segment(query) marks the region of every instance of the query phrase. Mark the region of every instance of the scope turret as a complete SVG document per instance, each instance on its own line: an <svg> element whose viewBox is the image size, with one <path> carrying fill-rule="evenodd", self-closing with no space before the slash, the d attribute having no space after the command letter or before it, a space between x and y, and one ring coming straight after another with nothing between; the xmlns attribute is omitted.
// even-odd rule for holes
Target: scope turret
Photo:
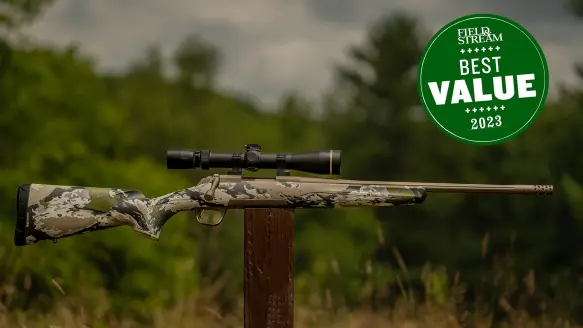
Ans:
<svg viewBox="0 0 583 328"><path fill-rule="evenodd" d="M336 175L340 174L341 162L341 151L337 150L327 150L299 153L283 153L273 154L261 152L261 146L256 144L247 144L245 152L220 153L207 150L197 150L171 149L167 151L167 169L200 169L207 170L213 168L230 168L229 174L241 174L242 170L257 171L261 169L274 169L278 170L278 175L290 175L285 170L294 170L317 174L325 174Z"/></svg>

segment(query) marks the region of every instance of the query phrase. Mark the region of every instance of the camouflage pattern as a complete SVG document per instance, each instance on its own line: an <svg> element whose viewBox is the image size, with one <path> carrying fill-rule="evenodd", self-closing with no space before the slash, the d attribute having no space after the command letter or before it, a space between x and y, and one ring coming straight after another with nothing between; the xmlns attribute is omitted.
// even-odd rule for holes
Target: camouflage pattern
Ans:
<svg viewBox="0 0 583 328"><path fill-rule="evenodd" d="M328 179L326 183L296 182L287 182L274 179L256 179L231 176L211 176L202 179L196 186L155 198L147 198L140 191L115 189L31 184L26 210L25 245L48 239L56 239L85 232L126 225L130 226L137 232L157 240L161 229L168 219L177 212L194 210L200 222L207 224L219 224L226 209L256 207L325 208L340 206L386 206L421 203L426 197L425 189L421 188L393 187L336 183ZM202 218L202 212L205 208L221 212L221 219Z"/></svg>
<svg viewBox="0 0 583 328"><path fill-rule="evenodd" d="M19 202L24 199L20 205L18 214L21 228L17 228L14 241L18 245L32 244L45 239L56 239L86 232L126 225L138 233L157 240L163 226L170 217L179 212L186 211L194 211L200 224L215 225L220 223L228 209L279 207L296 209L371 206L387 206L421 204L427 196L427 189L421 184L400 184L385 182L374 182L294 177L260 178L250 178L232 175L214 175L203 178L196 186L155 198L148 198L138 191L117 189L33 184L25 191L21 188L19 192ZM209 215L207 210L218 212L217 216Z"/></svg>

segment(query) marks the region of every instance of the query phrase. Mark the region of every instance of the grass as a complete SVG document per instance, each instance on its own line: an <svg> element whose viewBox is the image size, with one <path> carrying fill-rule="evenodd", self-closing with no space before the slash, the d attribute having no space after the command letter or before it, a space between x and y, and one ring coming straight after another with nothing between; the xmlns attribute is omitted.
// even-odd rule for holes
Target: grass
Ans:
<svg viewBox="0 0 583 328"><path fill-rule="evenodd" d="M370 278L362 284L362 300L359 308L346 308L342 299L333 299L331 291L320 292L310 291L296 292L294 327L301 328L315 327L358 328L392 327L401 328L430 327L434 328L449 327L457 328L508 327L573 328L582 327L573 321L577 313L576 304L581 303L576 285L565 275L555 287L551 298L537 287L535 271L531 270L523 276L517 276L513 269L513 257L511 253L493 257L492 264L481 273L492 292L490 296L470 295L469 287L456 272L451 278L444 267L425 266L421 275L421 284L414 286L407 266L398 250L393 247L393 254L400 270L391 300L378 301L375 295L391 293L386 287L374 286L370 273L376 270L370 261L364 270ZM7 284L8 279L0 278L0 328L103 328L164 327L217 328L243 327L244 317L242 294L235 309L227 312L214 305L220 298L218 291L223 283L204 282L200 290L193 296L176 301L172 306L157 309L147 314L147 323L129 315L117 316L113 313L125 312L111 307L111 298L106 290L93 287L86 290L67 292L53 279L54 290L57 294L49 310L15 308L11 303L14 296L25 295L30 287L30 281L25 279L22 287ZM133 307L148 300L132 299ZM483 245L483 257L487 252L487 237ZM336 267L333 259L329 266ZM337 268L335 274L343 276Z"/></svg>
<svg viewBox="0 0 583 328"><path fill-rule="evenodd" d="M467 288L457 274L450 288L446 299L442 301L433 301L427 289L424 301L413 301L406 291L408 286L403 286L403 292L392 307L373 310L368 305L356 310L349 310L343 307L335 308L332 301L327 293L323 296L315 294L308 298L303 298L297 294L296 298L309 300L295 306L294 327L303 328L316 327L355 328L391 327L399 328L430 327L474 327L542 327L583 327L556 316L552 317L544 309L546 300L537 299L537 295L534 272L530 271L523 279L524 291L518 301L512 301L504 296L499 297L497 306L488 312L470 314L466 309L470 307L464 297ZM107 291L102 290L83 295L66 294L55 281L55 286L60 292L60 296L53 305L52 309L43 313L33 310L9 310L8 303L0 304L0 328L41 328L75 328L79 327L94 328L108 327L115 328L146 327L158 328L167 327L216 328L243 327L243 299L232 313L223 313L209 300L202 300L194 297L182 300L168 308L161 308L151 313L149 323L140 323L131 318L114 316L108 303ZM502 313L501 320L494 320L496 311ZM543 308L543 312L531 310L534 301L534 308ZM535 318L528 314L535 313Z"/></svg>
<svg viewBox="0 0 583 328"><path fill-rule="evenodd" d="M32 328L42 327L55 328L100 327L125 328L136 327L190 327L194 328L243 327L243 314L242 307L233 313L223 314L210 307L202 305L195 301L184 300L172 308L159 310L151 314L152 322L146 325L138 323L129 319L109 317L107 308L89 310L73 298L63 298L49 313L43 314L28 312L20 312L8 313L4 310L0 316L0 327L5 328L21 327ZM333 311L323 308L318 309L299 306L296 309L294 327L306 328L311 327L361 328L383 327L407 328L422 327L492 327L492 315L460 321L460 315L453 305L431 306L401 302L397 307L380 311L363 310L349 311L341 309ZM510 309L508 320L500 323L500 327L579 327L560 320L553 320L546 318L531 319L524 311Z"/></svg>

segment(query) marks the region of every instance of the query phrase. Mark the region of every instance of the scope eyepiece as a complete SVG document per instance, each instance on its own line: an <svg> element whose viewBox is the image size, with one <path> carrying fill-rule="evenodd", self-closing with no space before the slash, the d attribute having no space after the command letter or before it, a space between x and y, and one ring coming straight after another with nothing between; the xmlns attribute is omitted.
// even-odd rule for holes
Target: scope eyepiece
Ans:
<svg viewBox="0 0 583 328"><path fill-rule="evenodd" d="M336 175L340 174L341 164L341 150L327 150L289 154L291 153L270 154L261 152L261 146L256 144L248 144L245 152L221 153L212 152L209 150L195 150L173 149L167 151L167 169L190 169L231 168L230 174L240 174L242 169L252 171L256 171L260 169L277 169L279 174L286 174L284 170L294 170L317 174L325 174Z"/></svg>

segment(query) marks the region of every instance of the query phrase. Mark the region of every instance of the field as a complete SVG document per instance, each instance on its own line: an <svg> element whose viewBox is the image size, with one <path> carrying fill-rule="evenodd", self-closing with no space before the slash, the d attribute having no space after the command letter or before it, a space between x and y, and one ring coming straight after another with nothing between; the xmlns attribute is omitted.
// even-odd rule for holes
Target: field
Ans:
<svg viewBox="0 0 583 328"><path fill-rule="evenodd" d="M364 30L360 39L338 49L339 62L326 62L332 76L328 87L312 97L290 88L288 92L275 95L279 101L265 104L256 95L223 88L220 72L230 61L240 62L238 51L220 48L193 29L178 38L172 49L164 48L154 34L149 45L118 72L99 69L100 59L88 55L91 44L52 45L19 36L22 29L39 14L54 9L50 1L0 0L0 55L11 58L0 62L0 328L91 327L243 327L243 223L241 211L229 211L222 225L213 228L200 225L191 213L179 213L165 223L158 242L141 236L125 226L15 248L14 244L16 192L21 184L33 183L137 190L152 198L193 186L203 177L227 170L167 170L165 154L169 148L204 149L220 152L243 151L245 143L260 143L266 153L294 153L333 149L342 150L342 178L355 180L554 185L554 196L451 194L432 194L420 205L388 208L314 209L298 210L295 216L295 327L579 327L583 322L583 67L573 64L573 83L560 87L552 83L555 92L528 130L506 143L481 147L462 143L442 133L421 107L416 73L424 49L431 34L426 19L413 13L389 11ZM100 29L93 22L75 18L86 29ZM228 76L226 80L256 79L255 71L248 76ZM273 169L245 174L273 177ZM578 14L583 12L582 0L572 1ZM289 61L287 54L275 63L284 67ZM154 24L136 12L140 24ZM306 84L313 78L294 71ZM294 176L313 176L296 170ZM101 6L101 1L93 0L91 6ZM540 46L554 48L548 41Z"/></svg>
<svg viewBox="0 0 583 328"><path fill-rule="evenodd" d="M295 295L301 302L295 306L294 327L303 328L316 327L355 328L388 327L402 328L441 327L541 327L583 327L561 317L561 313L568 313L572 311L570 304L564 303L564 295L557 295L552 299L537 290L534 270L522 278L522 284L517 285L517 278L500 271L496 276L508 280L503 284L508 288L507 295L489 303L478 297L469 302L466 294L468 289L457 274L446 294L438 292L430 278L425 281L425 286L418 290L399 280L399 295L395 295L393 306L380 308L369 290L363 289L362 296L373 300L360 309L349 309L341 305L344 300L334 300L327 291L321 295L316 292L309 295ZM242 296L233 311L225 312L213 304L212 296L221 286L207 286L206 290L179 301L172 306L155 310L140 320L125 316L112 315L107 293L103 290L93 290L88 294L68 295L57 281L52 281L60 296L43 312L36 310L25 310L9 311L11 295L17 293L26 293L27 287L5 286L1 289L3 302L0 308L0 328L18 327L27 328L48 327L52 328L103 327L120 328L143 327L161 328L165 327L222 328L243 326L243 307ZM403 277L407 278L407 267L402 263ZM156 293L161 291L151 290Z"/></svg>

